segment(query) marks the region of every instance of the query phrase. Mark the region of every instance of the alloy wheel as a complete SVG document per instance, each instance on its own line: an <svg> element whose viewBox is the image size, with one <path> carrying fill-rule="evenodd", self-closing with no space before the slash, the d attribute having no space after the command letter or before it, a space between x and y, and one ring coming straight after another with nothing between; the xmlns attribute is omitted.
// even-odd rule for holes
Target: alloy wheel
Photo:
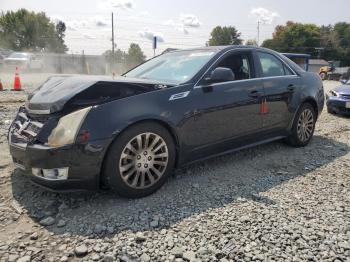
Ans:
<svg viewBox="0 0 350 262"><path fill-rule="evenodd" d="M148 132L137 135L127 143L122 152L119 162L119 171L124 182L130 187L137 189L145 189L155 184L163 175L166 169L168 162L169 154L166 142L164 140L160 135Z"/></svg>
<svg viewBox="0 0 350 262"><path fill-rule="evenodd" d="M314 118L313 114L311 110L307 108L303 111L301 113L298 120L297 129L297 134L300 141L304 142L308 140L309 140L312 135L314 127Z"/></svg>

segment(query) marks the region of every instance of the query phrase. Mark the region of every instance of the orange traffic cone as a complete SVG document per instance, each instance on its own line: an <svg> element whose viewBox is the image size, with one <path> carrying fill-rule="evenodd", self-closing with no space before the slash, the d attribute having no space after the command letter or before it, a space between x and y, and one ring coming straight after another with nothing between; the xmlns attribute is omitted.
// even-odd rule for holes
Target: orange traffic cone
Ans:
<svg viewBox="0 0 350 262"><path fill-rule="evenodd" d="M3 91L3 85L1 81L1 78L0 80L0 91Z"/></svg>
<svg viewBox="0 0 350 262"><path fill-rule="evenodd" d="M17 66L16 69L15 73L14 86L14 91L21 91L21 83L19 74L19 70Z"/></svg>
<svg viewBox="0 0 350 262"><path fill-rule="evenodd" d="M260 113L263 114L267 114L268 112L268 106L266 98L264 98L261 103L260 108Z"/></svg>

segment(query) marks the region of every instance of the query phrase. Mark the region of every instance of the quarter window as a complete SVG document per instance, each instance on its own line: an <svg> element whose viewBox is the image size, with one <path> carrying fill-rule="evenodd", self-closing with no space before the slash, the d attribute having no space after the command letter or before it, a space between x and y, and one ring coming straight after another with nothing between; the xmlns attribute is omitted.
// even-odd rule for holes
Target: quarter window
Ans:
<svg viewBox="0 0 350 262"><path fill-rule="evenodd" d="M293 73L287 68L284 65L281 61L274 56L270 54L261 52L258 52L258 55L262 69L263 77L283 76L286 75L293 75Z"/></svg>

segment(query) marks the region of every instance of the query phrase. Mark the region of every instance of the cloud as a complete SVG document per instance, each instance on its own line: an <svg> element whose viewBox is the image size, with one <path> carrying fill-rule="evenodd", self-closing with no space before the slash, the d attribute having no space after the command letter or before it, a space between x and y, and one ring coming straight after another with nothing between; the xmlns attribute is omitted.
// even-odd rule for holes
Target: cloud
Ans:
<svg viewBox="0 0 350 262"><path fill-rule="evenodd" d="M176 29L181 32L185 34L186 35L190 34L189 33L189 30L183 26L179 26L181 27L177 27Z"/></svg>
<svg viewBox="0 0 350 262"><path fill-rule="evenodd" d="M163 22L164 25L170 26L174 28L174 29L183 33L186 35L187 35L191 32L187 29L190 28L197 28L201 26L201 23L196 15L190 14L180 14L180 15L177 21L170 19L166 21Z"/></svg>
<svg viewBox="0 0 350 262"><path fill-rule="evenodd" d="M116 8L127 9L132 9L134 8L134 4L133 0L111 0L110 2L112 7Z"/></svg>
<svg viewBox="0 0 350 262"><path fill-rule="evenodd" d="M259 21L265 24L271 24L275 19L275 18L279 17L279 14L275 12L273 12L264 8L260 7L261 8L255 8L250 11L250 14L256 16L258 20Z"/></svg>
<svg viewBox="0 0 350 262"><path fill-rule="evenodd" d="M175 21L172 19L170 19L162 23L165 25L171 26L175 27L176 25Z"/></svg>
<svg viewBox="0 0 350 262"><path fill-rule="evenodd" d="M109 20L102 16L94 16L96 17L91 17L87 19L83 19L79 20L80 19L70 20L66 22L67 29L72 31L76 31L79 29L88 29L105 28L109 26L110 24Z"/></svg>
<svg viewBox="0 0 350 262"><path fill-rule="evenodd" d="M88 34L83 34L83 37L87 39L94 40L92 39L96 39L96 37Z"/></svg>
<svg viewBox="0 0 350 262"><path fill-rule="evenodd" d="M71 31L75 31L78 30L74 27L70 25L69 26L68 24L67 29Z"/></svg>
<svg viewBox="0 0 350 262"><path fill-rule="evenodd" d="M90 22L91 21L87 20L82 19L84 20L75 20L67 21L66 25L68 30L75 31L79 30L77 29L85 28L89 27Z"/></svg>
<svg viewBox="0 0 350 262"><path fill-rule="evenodd" d="M145 31L140 31L139 33L140 37L150 40L153 40L154 36L157 36L157 40L159 43L164 42L164 38L162 34L157 32L154 32L148 29L143 30Z"/></svg>
<svg viewBox="0 0 350 262"><path fill-rule="evenodd" d="M150 15L148 11L142 11L139 13L139 17L148 17Z"/></svg>
<svg viewBox="0 0 350 262"><path fill-rule="evenodd" d="M134 9L135 6L133 0L101 0L97 3L97 7L102 10L107 11L111 11L112 8L122 9L125 10L129 10Z"/></svg>
<svg viewBox="0 0 350 262"><path fill-rule="evenodd" d="M50 19L53 23L57 24L59 21L63 21L64 23L64 18L62 16L56 15L52 15L51 17L50 15Z"/></svg>
<svg viewBox="0 0 350 262"><path fill-rule="evenodd" d="M192 27L197 28L201 26L201 23L196 15L190 14L180 14L180 21L182 22L183 26L188 27Z"/></svg>
<svg viewBox="0 0 350 262"><path fill-rule="evenodd" d="M92 18L93 23L98 27L104 27L109 25L109 22L104 18L100 16L94 16L96 17Z"/></svg>

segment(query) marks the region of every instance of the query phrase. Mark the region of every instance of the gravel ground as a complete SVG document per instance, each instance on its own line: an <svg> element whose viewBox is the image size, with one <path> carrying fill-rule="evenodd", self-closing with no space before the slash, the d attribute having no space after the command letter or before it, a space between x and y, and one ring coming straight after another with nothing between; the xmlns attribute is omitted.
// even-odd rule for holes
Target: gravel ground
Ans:
<svg viewBox="0 0 350 262"><path fill-rule="evenodd" d="M309 146L297 149L289 147L280 141L198 163L176 171L175 175L156 193L146 198L133 200L121 199L108 192L61 194L48 192L31 184L24 175L14 169L8 151L6 139L6 130L18 107L25 98L25 93L0 92L0 261L197 261L350 261L350 119L332 115L324 111L319 119L314 138ZM331 81L324 83L327 90L339 84Z"/></svg>

